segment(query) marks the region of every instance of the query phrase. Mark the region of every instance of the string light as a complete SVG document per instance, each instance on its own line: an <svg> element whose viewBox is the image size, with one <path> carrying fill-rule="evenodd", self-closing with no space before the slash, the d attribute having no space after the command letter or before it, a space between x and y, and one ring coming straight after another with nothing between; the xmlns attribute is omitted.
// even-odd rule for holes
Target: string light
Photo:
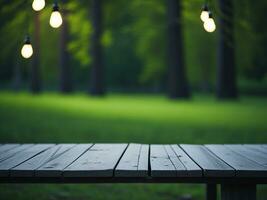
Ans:
<svg viewBox="0 0 267 200"><path fill-rule="evenodd" d="M45 6L45 0L34 0L32 4L32 6L33 10L37 11L41 11Z"/></svg>
<svg viewBox="0 0 267 200"><path fill-rule="evenodd" d="M50 18L50 23L51 27L55 28L59 28L61 26L62 22L63 22L62 17L59 11L59 7L57 3L56 2L53 4L53 8Z"/></svg>
<svg viewBox="0 0 267 200"><path fill-rule="evenodd" d="M27 59L31 57L33 53L33 49L30 41L30 37L28 36L26 36L24 42L23 46L21 50L21 53L22 57L26 58Z"/></svg>
<svg viewBox="0 0 267 200"><path fill-rule="evenodd" d="M215 31L216 29L216 25L211 13L210 11L209 13L209 18L205 21L203 27L204 25L204 29L208 32L210 32L210 33Z"/></svg>
<svg viewBox="0 0 267 200"><path fill-rule="evenodd" d="M203 4L205 5L202 7L201 16L200 14L200 18L204 23L209 17L209 10L207 4Z"/></svg>

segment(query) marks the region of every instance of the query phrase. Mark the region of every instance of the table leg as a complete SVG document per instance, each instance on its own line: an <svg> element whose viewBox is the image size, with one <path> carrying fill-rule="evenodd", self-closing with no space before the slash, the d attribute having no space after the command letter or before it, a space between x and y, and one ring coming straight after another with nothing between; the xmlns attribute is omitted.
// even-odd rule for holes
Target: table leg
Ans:
<svg viewBox="0 0 267 200"><path fill-rule="evenodd" d="M218 185L214 184L207 184L206 187L206 200L216 200L217 198L216 199L217 195L217 191L216 186Z"/></svg>
<svg viewBox="0 0 267 200"><path fill-rule="evenodd" d="M221 200L256 200L256 185L254 184L222 184L221 187Z"/></svg>

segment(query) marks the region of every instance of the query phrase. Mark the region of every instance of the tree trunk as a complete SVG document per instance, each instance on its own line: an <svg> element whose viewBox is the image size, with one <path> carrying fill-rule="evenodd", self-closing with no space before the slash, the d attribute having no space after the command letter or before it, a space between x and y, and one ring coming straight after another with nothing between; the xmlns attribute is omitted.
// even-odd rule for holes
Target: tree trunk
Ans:
<svg viewBox="0 0 267 200"><path fill-rule="evenodd" d="M184 60L183 43L182 33L181 14L181 4L180 0L168 0L168 52L169 56L168 81L168 94L169 98L173 99L180 98L188 98L190 95L186 76Z"/></svg>
<svg viewBox="0 0 267 200"><path fill-rule="evenodd" d="M32 63L31 70L31 81L30 88L32 93L37 93L41 92L41 85L40 66L40 25L39 12L35 12L34 15L34 41L33 48L34 50Z"/></svg>
<svg viewBox="0 0 267 200"><path fill-rule="evenodd" d="M72 91L71 68L70 65L70 57L69 53L67 49L67 43L69 39L69 35L68 16L68 10L67 12L66 8L62 8L61 15L62 13L63 23L61 28L60 43L60 56L59 69L60 91L63 93L68 93ZM64 0L63 3L63 7L66 2L66 0Z"/></svg>
<svg viewBox="0 0 267 200"><path fill-rule="evenodd" d="M92 0L91 3L92 9L91 14L92 12L92 23L93 27L92 40L92 44L91 48L92 54L91 78L91 82L89 91L92 95L99 96L104 95L105 91L104 84L104 69L103 62L102 47L101 43L102 29L102 0Z"/></svg>
<svg viewBox="0 0 267 200"><path fill-rule="evenodd" d="M233 99L237 97L236 77L235 60L235 52L234 29L234 21L233 0L219 0L220 15L219 24L219 37L218 54L217 85L217 97L220 99Z"/></svg>

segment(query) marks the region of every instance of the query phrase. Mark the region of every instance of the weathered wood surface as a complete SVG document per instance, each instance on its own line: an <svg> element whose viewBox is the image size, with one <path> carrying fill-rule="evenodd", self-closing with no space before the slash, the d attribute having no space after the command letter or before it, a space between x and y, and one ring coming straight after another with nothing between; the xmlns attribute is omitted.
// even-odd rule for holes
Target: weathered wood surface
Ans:
<svg viewBox="0 0 267 200"><path fill-rule="evenodd" d="M144 177L148 176L148 171L149 147L148 145L134 144L130 144L118 164L115 170L115 176L120 177Z"/></svg>
<svg viewBox="0 0 267 200"><path fill-rule="evenodd" d="M261 179L267 176L267 157L265 152L267 148L265 144L257 145L179 145L175 144L169 145L126 144L26 144L0 144L0 180L6 177L14 178L36 178L40 182L46 178L64 178L80 178L104 178L112 178L113 181L120 180L131 180L131 178L137 178L140 180L159 180L163 178L167 180L179 180L185 178L190 178L191 182L194 180L200 181L209 178L214 180L220 178L232 179L241 178L257 178Z"/></svg>
<svg viewBox="0 0 267 200"><path fill-rule="evenodd" d="M15 167L31 158L47 149L53 145L50 144L41 144L37 145L34 145L19 152L18 152L13 156L0 163L0 176L7 176L9 175L9 171L10 169Z"/></svg>
<svg viewBox="0 0 267 200"><path fill-rule="evenodd" d="M247 148L252 149L256 151L263 152L261 153L266 153L267 155L267 148L263 147L266 145L243 145Z"/></svg>
<svg viewBox="0 0 267 200"><path fill-rule="evenodd" d="M0 146L0 154L4 153L2 152L7 152L7 151L12 149L20 145L18 144L4 144Z"/></svg>
<svg viewBox="0 0 267 200"><path fill-rule="evenodd" d="M77 145L72 148L54 159L53 159L50 161L49 161L35 171L35 175L41 177L60 177L62 174L63 170L77 159L93 145L91 144L79 144L81 145Z"/></svg>
<svg viewBox="0 0 267 200"><path fill-rule="evenodd" d="M187 175L187 176L192 177L201 177L202 175L202 170L187 154L177 145L171 145L172 148L176 155L182 163L186 169Z"/></svg>
<svg viewBox="0 0 267 200"><path fill-rule="evenodd" d="M203 175L209 177L231 177L235 175L235 173L234 169L227 164L212 153L204 146L200 145L180 145L189 156L203 169Z"/></svg>
<svg viewBox="0 0 267 200"><path fill-rule="evenodd" d="M147 176L149 173L149 145L144 145L144 143L141 147L140 153L138 166L138 170L139 176Z"/></svg>
<svg viewBox="0 0 267 200"><path fill-rule="evenodd" d="M71 144L60 144L62 145L57 145L52 147L36 156L24 162L16 167L12 168L10 171L10 175L14 177L30 177L34 176L35 170L37 169L46 163L58 157L75 145Z"/></svg>
<svg viewBox="0 0 267 200"><path fill-rule="evenodd" d="M209 149L217 156L222 160L235 169L236 176L251 177L258 177L262 176L267 177L267 168L253 161L248 159L244 156L237 153L224 145L207 145L205 146Z"/></svg>
<svg viewBox="0 0 267 200"><path fill-rule="evenodd" d="M113 171L116 165L119 161L121 157L127 146L127 144L95 144L85 153L78 159L69 166L68 167L64 169L64 173L63 176L66 177L112 177L113 175Z"/></svg>
<svg viewBox="0 0 267 200"><path fill-rule="evenodd" d="M247 149L245 145L224 145L229 148L233 151L241 155L242 156L246 157L246 158L255 162L261 165L263 165L263 167L267 167L267 153L263 153L263 152L248 148Z"/></svg>
<svg viewBox="0 0 267 200"><path fill-rule="evenodd" d="M22 144L24 145L20 145L7 151L1 152L0 157L0 162L2 162L7 159L11 157L17 153L22 151L34 145L32 144Z"/></svg>
<svg viewBox="0 0 267 200"><path fill-rule="evenodd" d="M170 159L167 152L166 151L164 145L151 145L150 150L150 156L151 172L151 176L154 177L175 177L176 175L176 169L174 165ZM184 170L184 168L180 168L183 170Z"/></svg>

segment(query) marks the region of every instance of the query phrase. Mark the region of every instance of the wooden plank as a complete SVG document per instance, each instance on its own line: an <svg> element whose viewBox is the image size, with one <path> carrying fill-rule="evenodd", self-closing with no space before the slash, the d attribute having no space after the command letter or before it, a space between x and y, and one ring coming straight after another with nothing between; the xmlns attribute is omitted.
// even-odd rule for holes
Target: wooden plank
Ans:
<svg viewBox="0 0 267 200"><path fill-rule="evenodd" d="M5 153L3 152L7 152L7 151L19 146L19 144L4 144L0 146L0 154Z"/></svg>
<svg viewBox="0 0 267 200"><path fill-rule="evenodd" d="M235 169L236 173L236 176L241 177L267 177L267 169L253 161L252 161L241 155L236 153L225 146L223 145L206 145L207 148L215 154L221 159L223 160Z"/></svg>
<svg viewBox="0 0 267 200"><path fill-rule="evenodd" d="M69 149L75 145L73 144L62 144L54 146L52 148L48 149L45 151L23 163L10 170L10 176L17 177L33 177L36 169L40 167L45 164L45 163L54 159L58 157L68 150Z"/></svg>
<svg viewBox="0 0 267 200"><path fill-rule="evenodd" d="M235 172L233 168L228 165L227 164L212 153L206 148L202 145L190 145L182 144L184 145L180 145L180 146L191 159L192 159L202 168L203 172L203 176L208 177L230 177L235 175Z"/></svg>
<svg viewBox="0 0 267 200"><path fill-rule="evenodd" d="M258 163L259 164L267 168L267 154L263 153L264 152L259 151L249 148L248 148L243 145L224 145L229 148L233 151L253 161Z"/></svg>
<svg viewBox="0 0 267 200"><path fill-rule="evenodd" d="M35 171L35 176L42 177L60 177L62 174L64 168L65 168L72 163L88 150L92 145L93 144L81 144L77 145L72 148L54 159L53 159L42 166L36 170Z"/></svg>
<svg viewBox="0 0 267 200"><path fill-rule="evenodd" d="M96 144L91 148L84 154L78 159L64 170L63 176L66 177L111 177L113 176L113 172L122 155L127 147L127 144Z"/></svg>
<svg viewBox="0 0 267 200"><path fill-rule="evenodd" d="M187 171L185 167L179 159L173 150L170 145L164 145L165 150L167 153L169 158L174 166L176 170L176 176L185 177L187 176Z"/></svg>
<svg viewBox="0 0 267 200"><path fill-rule="evenodd" d="M163 145L151 145L150 148L150 158L151 172L151 176L154 177L175 177L176 175L176 169L172 162L171 161Z"/></svg>
<svg viewBox="0 0 267 200"><path fill-rule="evenodd" d="M187 172L187 176L192 177L201 177L202 175L202 170L187 154L177 145L171 145L171 147L175 153L176 155L183 164L185 167Z"/></svg>
<svg viewBox="0 0 267 200"><path fill-rule="evenodd" d="M9 158L15 155L15 154L20 152L26 149L31 147L32 146L34 145L32 144L22 144L24 145L20 145L5 152L1 154L0 155L0 163Z"/></svg>
<svg viewBox="0 0 267 200"><path fill-rule="evenodd" d="M267 151L265 147L264 149L262 145L252 145L246 144L244 145L247 149L248 148L264 153L266 153L267 155Z"/></svg>
<svg viewBox="0 0 267 200"><path fill-rule="evenodd" d="M115 176L120 177L144 177L148 176L148 157L149 147L148 145L134 144L130 144L127 149L123 155L123 156L119 162L115 170Z"/></svg>
<svg viewBox="0 0 267 200"><path fill-rule="evenodd" d="M144 143L141 147L139 158L138 167L139 175L142 177L148 176L149 170L149 145L144 145Z"/></svg>
<svg viewBox="0 0 267 200"><path fill-rule="evenodd" d="M115 176L122 177L132 177L139 176L138 169L138 165L141 147L141 144L130 144L120 160L115 170Z"/></svg>
<svg viewBox="0 0 267 200"><path fill-rule="evenodd" d="M55 153L49 160L50 161L54 159L55 159L63 154L68 151L76 145L74 144L58 144L57 146L59 147L57 151Z"/></svg>
<svg viewBox="0 0 267 200"><path fill-rule="evenodd" d="M26 161L31 158L47 149L54 145L48 144L39 144L31 146L31 147L17 153L13 156L0 163L0 176L3 177L8 176L9 174L9 170L14 167Z"/></svg>

